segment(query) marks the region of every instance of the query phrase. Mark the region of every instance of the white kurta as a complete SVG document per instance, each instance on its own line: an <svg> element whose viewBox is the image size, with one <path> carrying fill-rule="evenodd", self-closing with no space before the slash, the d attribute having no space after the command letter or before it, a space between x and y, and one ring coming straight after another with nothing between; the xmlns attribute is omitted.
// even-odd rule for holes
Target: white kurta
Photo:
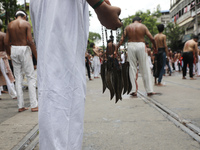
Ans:
<svg viewBox="0 0 200 150"><path fill-rule="evenodd" d="M100 68L99 70L100 66L100 60L98 56L94 56L93 60L94 70L94 77L98 77L100 72Z"/></svg>
<svg viewBox="0 0 200 150"><path fill-rule="evenodd" d="M38 55L38 71L37 75L38 79L38 85L39 117L39 144L40 150L80 150L82 147L83 125L84 107L86 88L85 63L85 53L87 45L87 41L89 30L89 18L88 5L85 0L31 0L30 5L30 9L31 17L34 29L34 34L36 42Z"/></svg>

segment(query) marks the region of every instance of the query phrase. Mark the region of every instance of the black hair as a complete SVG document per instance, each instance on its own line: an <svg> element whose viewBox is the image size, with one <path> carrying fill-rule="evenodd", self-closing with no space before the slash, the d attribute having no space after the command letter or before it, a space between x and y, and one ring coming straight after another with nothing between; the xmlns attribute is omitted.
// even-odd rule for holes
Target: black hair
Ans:
<svg viewBox="0 0 200 150"><path fill-rule="evenodd" d="M134 23L136 21L141 21L143 20L139 17L137 16L133 18L132 22Z"/></svg>
<svg viewBox="0 0 200 150"><path fill-rule="evenodd" d="M26 16L22 13L19 13L16 15L17 12L20 11L24 12L26 15L27 18L27 13L23 10L18 10L15 12L15 16L16 18L20 16L22 17Z"/></svg>
<svg viewBox="0 0 200 150"><path fill-rule="evenodd" d="M160 33L164 31L164 25L163 24L159 24L158 26L157 24L157 28L159 32Z"/></svg>
<svg viewBox="0 0 200 150"><path fill-rule="evenodd" d="M108 41L107 39L107 43L113 42L113 39L109 39Z"/></svg>
<svg viewBox="0 0 200 150"><path fill-rule="evenodd" d="M197 35L193 35L192 38L194 39L198 39L198 36Z"/></svg>
<svg viewBox="0 0 200 150"><path fill-rule="evenodd" d="M91 49L95 44L93 43L91 43L90 45Z"/></svg>

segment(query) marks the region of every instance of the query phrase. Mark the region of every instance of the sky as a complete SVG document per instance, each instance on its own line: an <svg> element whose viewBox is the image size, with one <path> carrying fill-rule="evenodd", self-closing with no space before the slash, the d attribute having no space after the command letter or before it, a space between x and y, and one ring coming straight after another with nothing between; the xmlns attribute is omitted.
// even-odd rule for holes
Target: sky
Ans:
<svg viewBox="0 0 200 150"><path fill-rule="evenodd" d="M121 13L119 17L120 18L122 19L135 14L135 12L139 11L140 10L144 11L149 10L153 11L156 10L157 6L160 5L162 11L163 10L169 10L170 8L170 0L110 0L112 6L117 6L121 8ZM89 27L90 32L95 32L100 34L101 35L102 35L101 26L100 22L99 22L97 17L93 9L94 8L89 7L90 12L92 13L92 17L90 17L90 29ZM99 46L102 45L102 41L100 41L95 44ZM114 31L113 33L114 37L116 33ZM109 37L109 33L108 31L108 35Z"/></svg>
<svg viewBox="0 0 200 150"><path fill-rule="evenodd" d="M139 11L140 10L145 11L149 9L149 10L154 11L159 4L161 8L161 10L169 10L170 8L170 0L110 0L110 1L113 6L117 6L121 8L121 15L118 17L122 19L135 14L135 12ZM90 17L90 29L89 27L90 32L95 32L100 34L101 36L102 32L101 29L101 25L97 18L97 17L93 9L94 8L89 7L89 9L92 15L92 17ZM101 45L102 42L100 41L95 44L97 45ZM18 0L19 3L24 3L24 0ZM28 3L31 0L27 0Z"/></svg>

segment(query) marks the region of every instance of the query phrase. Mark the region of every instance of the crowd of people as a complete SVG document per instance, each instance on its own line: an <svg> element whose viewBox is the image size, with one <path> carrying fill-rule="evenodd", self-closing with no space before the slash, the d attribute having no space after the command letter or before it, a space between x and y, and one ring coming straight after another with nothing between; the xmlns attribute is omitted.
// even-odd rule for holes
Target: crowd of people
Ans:
<svg viewBox="0 0 200 150"><path fill-rule="evenodd" d="M138 68L143 78L144 84L148 95L157 94L153 92L152 79L151 81L152 75L155 77L155 86L164 86L161 82L163 77L168 74L170 76L175 72L182 72L182 79L186 79L186 73L189 72L189 76L192 81L196 79L192 76L200 77L200 51L197 46L198 44L198 36L194 35L192 39L186 42L184 46L182 51L178 51L172 50L167 47L167 40L166 35L163 34L164 29L164 25L160 23L157 27L158 29L158 33L153 37L146 27L146 26L141 23L141 18L137 17L133 18L133 23L126 27L121 39L116 50L118 54L117 59L118 57L119 64L124 64L126 56L130 66L130 77L132 85L132 91L131 96L137 96L137 84ZM94 57L87 52L87 59L90 60L90 64L91 72L95 71L94 72L94 78L97 78L100 72L99 70L104 59L102 53L102 48L96 47L95 48L94 43L92 43L93 52L95 53ZM123 43L124 37L128 36L129 41L128 42L128 50L124 50L122 51L118 50L119 46ZM152 48L149 47L149 43L144 41L144 36L148 36L151 42L152 42L153 46ZM109 40L107 40L108 46L107 50L109 50ZM131 33L132 29L135 32ZM115 48L115 44L111 44L114 46ZM91 79L91 75L89 78Z"/></svg>
<svg viewBox="0 0 200 150"><path fill-rule="evenodd" d="M99 78L102 63L105 58L104 52L93 43L88 43L92 49L92 54L85 53L89 30L89 25L88 4L93 7L101 24L107 28L114 30L122 26L119 17L121 10L117 7L111 6L109 0L101 0L61 1L30 0L30 13L33 26L35 42L33 41L30 24L27 20L27 12L20 10L15 13L15 20L9 23L6 34L0 31L0 68L6 82L0 79L0 85L7 85L9 94L13 99L17 98L18 104L18 112L22 112L28 109L24 104L22 85L23 78L23 74L27 76L31 112L37 112L39 107L39 125L40 137L39 141L41 150L48 150L81 149L82 145L84 110L86 88L85 73L86 66L89 80L93 80L91 74L94 73L94 79ZM193 39L186 42L182 52L176 53L168 48L166 42L166 37L163 33L164 27L162 24L158 25L158 34L153 37L146 26L142 22L141 17L135 17L132 23L125 28L119 43L113 44L113 37L107 41L107 50L111 50L106 56L118 58L118 64L122 64L128 61L130 65L130 78L132 86L131 96L137 96L137 86L138 69L142 76L144 85L148 96L156 94L153 89L152 73L155 76L155 85L162 86L162 78L167 72L170 76L174 71L183 71L183 79L186 79L187 68L189 68L190 76L191 80L197 71L197 76L200 76L200 66L199 62L200 56L197 46L198 37L194 35ZM37 61L38 101L36 94L36 80L34 72L33 55ZM118 50L126 36L128 39L128 48L118 55ZM153 47L150 49L148 43L144 43L146 35L152 43ZM11 67L13 67L14 78L12 74ZM65 18L60 14L66 14ZM1 28L3 23L0 23Z"/></svg>

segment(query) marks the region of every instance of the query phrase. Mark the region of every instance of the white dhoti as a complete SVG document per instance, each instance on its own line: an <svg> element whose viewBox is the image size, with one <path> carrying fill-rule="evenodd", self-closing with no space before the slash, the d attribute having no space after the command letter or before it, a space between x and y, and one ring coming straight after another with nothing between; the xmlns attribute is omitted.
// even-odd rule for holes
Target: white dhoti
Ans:
<svg viewBox="0 0 200 150"><path fill-rule="evenodd" d="M147 53L145 51L145 44L142 42L129 42L128 45L128 60L130 64L129 72L130 78L132 85L132 91L130 92L136 92L136 84L135 84L137 69L137 61L139 64L139 69L142 76L143 81L144 85L145 88L147 93L149 93L153 92L153 84L151 72L149 63Z"/></svg>
<svg viewBox="0 0 200 150"><path fill-rule="evenodd" d="M86 89L85 62L85 52L87 47L87 43L89 27L89 18L88 5L85 0L30 0L30 6L31 20L32 20L38 55L37 68L38 85L39 117L39 144L40 150L81 150L82 146L84 108Z"/></svg>
<svg viewBox="0 0 200 150"><path fill-rule="evenodd" d="M200 56L198 56L197 71L197 75L200 76Z"/></svg>
<svg viewBox="0 0 200 150"><path fill-rule="evenodd" d="M15 90L14 83L15 82L11 82L7 74L6 67L4 62L2 58L0 58L0 68L3 75L5 79L9 94L12 98L16 98L17 96L17 94Z"/></svg>
<svg viewBox="0 0 200 150"><path fill-rule="evenodd" d="M100 60L98 56L94 56L93 60L94 70L94 77L98 77L100 72L100 68L99 70L100 66Z"/></svg>
<svg viewBox="0 0 200 150"><path fill-rule="evenodd" d="M24 71L27 77L28 81L29 95L30 103L30 107L33 108L37 107L38 105L37 99L36 96L36 80L34 76L34 70L32 58L32 54L31 50L29 46L11 46L11 57L14 71L16 91L17 92L18 108L23 108L24 106L24 102L22 86L23 78L23 71Z"/></svg>

